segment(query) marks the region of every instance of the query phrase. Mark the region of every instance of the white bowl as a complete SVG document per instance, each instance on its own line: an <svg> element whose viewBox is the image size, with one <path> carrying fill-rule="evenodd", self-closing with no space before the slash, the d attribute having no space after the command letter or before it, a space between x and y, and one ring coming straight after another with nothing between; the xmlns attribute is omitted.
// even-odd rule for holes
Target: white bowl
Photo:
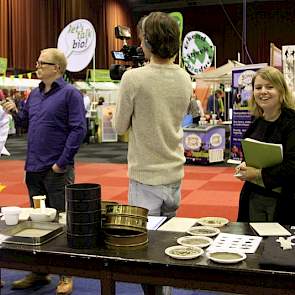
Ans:
<svg viewBox="0 0 295 295"><path fill-rule="evenodd" d="M3 212L5 223L8 225L14 225L18 224L19 219L19 215L21 211L21 207L9 206L7 207L2 207L1 210L2 214Z"/></svg>
<svg viewBox="0 0 295 295"><path fill-rule="evenodd" d="M36 208L38 209L33 209L30 213L30 218L32 221L39 222L47 222L52 221L54 220L56 216L57 210L53 208L46 208L42 209L40 208Z"/></svg>
<svg viewBox="0 0 295 295"><path fill-rule="evenodd" d="M2 213L5 214L9 213L14 214L20 214L21 210L21 208L20 207L12 206L8 206L6 207L2 207L1 210Z"/></svg>

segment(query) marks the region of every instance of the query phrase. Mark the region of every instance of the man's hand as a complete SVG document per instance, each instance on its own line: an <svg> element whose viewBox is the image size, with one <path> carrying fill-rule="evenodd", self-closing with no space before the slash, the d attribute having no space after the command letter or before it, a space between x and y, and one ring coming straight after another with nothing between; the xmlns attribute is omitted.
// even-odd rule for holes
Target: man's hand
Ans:
<svg viewBox="0 0 295 295"><path fill-rule="evenodd" d="M52 170L56 173L64 173L65 171L66 170L61 168L56 164L55 163L52 167Z"/></svg>
<svg viewBox="0 0 295 295"><path fill-rule="evenodd" d="M15 103L12 100L8 99L3 100L5 101L1 101L1 105L4 111L6 111L8 113L15 113L13 112L17 113L18 111L18 110Z"/></svg>

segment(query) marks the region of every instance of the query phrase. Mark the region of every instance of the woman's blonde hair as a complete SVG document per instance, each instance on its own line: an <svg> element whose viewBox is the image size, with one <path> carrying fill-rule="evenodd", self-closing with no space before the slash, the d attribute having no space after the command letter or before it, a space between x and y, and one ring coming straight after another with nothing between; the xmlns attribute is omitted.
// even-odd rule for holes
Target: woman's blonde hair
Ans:
<svg viewBox="0 0 295 295"><path fill-rule="evenodd" d="M253 91L250 100L250 104L252 111L253 115L257 117L263 117L263 111L261 107L256 103L254 96L254 87L255 81L258 76L267 81L271 83L274 88L279 92L281 105L282 108L286 108L295 109L295 103L293 95L289 88L281 71L273 67L269 66L260 69L257 71L252 80L252 87Z"/></svg>

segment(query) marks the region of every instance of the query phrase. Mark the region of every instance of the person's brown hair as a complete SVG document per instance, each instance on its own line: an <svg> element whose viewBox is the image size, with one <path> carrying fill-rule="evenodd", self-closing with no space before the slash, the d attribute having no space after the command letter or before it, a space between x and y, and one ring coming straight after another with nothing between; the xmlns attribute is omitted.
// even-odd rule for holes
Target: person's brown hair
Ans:
<svg viewBox="0 0 295 295"><path fill-rule="evenodd" d="M179 27L176 20L167 14L162 12L152 12L143 20L142 25L143 36L146 46L150 49L152 53L162 58L172 58L178 53L180 44L180 39L179 41L180 34Z"/></svg>

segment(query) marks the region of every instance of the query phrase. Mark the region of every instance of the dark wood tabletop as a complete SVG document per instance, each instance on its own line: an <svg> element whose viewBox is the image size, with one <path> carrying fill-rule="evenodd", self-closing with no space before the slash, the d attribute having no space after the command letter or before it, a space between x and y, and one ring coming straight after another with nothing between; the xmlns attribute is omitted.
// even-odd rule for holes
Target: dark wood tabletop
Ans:
<svg viewBox="0 0 295 295"><path fill-rule="evenodd" d="M263 251L264 239L255 254L247 254L247 259L236 264L219 264L208 260L204 254L196 259L184 260L179 260L171 258L164 253L166 248L177 244L176 239L187 234L178 232L148 231L149 241L147 247L136 249L109 249L102 243L94 249L72 249L68 247L65 233L50 241L40 246L33 246L10 244L2 244L0 251L0 268L6 268L77 276L101 279L102 295L115 294L115 282L120 281L138 283L146 283L158 285L168 285L181 288L211 290L255 295L264 294L295 294L295 272L282 270L264 269L259 265L259 260ZM222 232L227 233L256 235L247 223L231 223L221 228ZM6 226L0 223L0 233Z"/></svg>

